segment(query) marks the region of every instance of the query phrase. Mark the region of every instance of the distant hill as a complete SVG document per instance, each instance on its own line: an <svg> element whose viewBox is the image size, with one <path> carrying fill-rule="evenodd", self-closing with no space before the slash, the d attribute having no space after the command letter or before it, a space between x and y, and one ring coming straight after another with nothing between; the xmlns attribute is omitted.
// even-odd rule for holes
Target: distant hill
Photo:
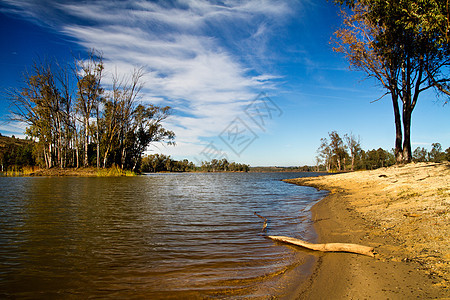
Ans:
<svg viewBox="0 0 450 300"><path fill-rule="evenodd" d="M30 140L4 136L0 134L0 171L2 172L12 170L17 170L21 169L25 166L32 166L36 165L36 161L33 154L34 142Z"/></svg>
<svg viewBox="0 0 450 300"><path fill-rule="evenodd" d="M10 137L1 135L1 132L0 134L0 149L2 149L10 145L21 146L29 145L34 143L33 141L26 139L15 138L14 136Z"/></svg>

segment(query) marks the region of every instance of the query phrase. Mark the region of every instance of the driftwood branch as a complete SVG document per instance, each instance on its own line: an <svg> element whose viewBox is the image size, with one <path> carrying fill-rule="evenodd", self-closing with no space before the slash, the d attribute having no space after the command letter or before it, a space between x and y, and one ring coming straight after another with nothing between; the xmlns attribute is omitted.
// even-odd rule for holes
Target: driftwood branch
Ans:
<svg viewBox="0 0 450 300"><path fill-rule="evenodd" d="M374 257L374 248L357 244L337 243L314 244L294 238L282 236L269 236L267 237L273 240L287 243L292 244L306 248L312 250L320 251L325 252L347 252L359 254Z"/></svg>
<svg viewBox="0 0 450 300"><path fill-rule="evenodd" d="M254 214L260 218L264 220L262 231L263 232L265 232L267 225L268 221L267 218L264 217L255 212Z"/></svg>

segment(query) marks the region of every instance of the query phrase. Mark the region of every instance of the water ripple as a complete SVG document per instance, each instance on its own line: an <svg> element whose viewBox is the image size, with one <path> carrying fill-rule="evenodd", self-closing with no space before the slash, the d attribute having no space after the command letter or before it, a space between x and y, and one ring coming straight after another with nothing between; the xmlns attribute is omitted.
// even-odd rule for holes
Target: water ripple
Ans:
<svg viewBox="0 0 450 300"><path fill-rule="evenodd" d="M0 178L0 297L50 298L73 297L167 298L212 297L259 297L273 292L273 288L265 290L260 286L272 287L271 281L290 269L304 262L306 254L294 248L276 244L262 236L262 220L254 215L255 211L269 219L268 233L314 239L309 218L309 206L325 194L310 188L300 187L281 182L282 178L301 176L305 173L222 174L170 174L143 176L135 178Z"/></svg>

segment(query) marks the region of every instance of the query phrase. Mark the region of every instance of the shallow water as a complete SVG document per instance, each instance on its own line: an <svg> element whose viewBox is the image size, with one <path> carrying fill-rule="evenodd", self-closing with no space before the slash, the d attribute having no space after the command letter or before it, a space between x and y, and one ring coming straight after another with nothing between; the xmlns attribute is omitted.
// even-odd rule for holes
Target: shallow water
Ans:
<svg viewBox="0 0 450 300"><path fill-rule="evenodd" d="M300 273L305 273L313 261L310 252L279 244L265 238L262 229L263 222L254 212L268 218L268 233L272 235L285 235L314 240L309 211L311 204L324 196L325 192L281 182L280 179L315 175L306 173L203 173L199 174L167 174L117 178L0 178L0 297L62 298L111 297L117 298L262 297L279 294L290 288L282 279L286 271L305 266Z"/></svg>

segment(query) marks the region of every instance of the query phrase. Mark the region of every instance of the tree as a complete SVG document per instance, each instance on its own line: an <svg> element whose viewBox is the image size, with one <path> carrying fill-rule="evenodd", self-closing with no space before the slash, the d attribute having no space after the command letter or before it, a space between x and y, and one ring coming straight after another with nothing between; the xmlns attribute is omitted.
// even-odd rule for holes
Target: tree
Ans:
<svg viewBox="0 0 450 300"><path fill-rule="evenodd" d="M433 142L431 151L428 154L430 162L431 161L436 162L440 162L444 160L445 158L445 153L442 152L442 147L440 143L434 143Z"/></svg>
<svg viewBox="0 0 450 300"><path fill-rule="evenodd" d="M417 0L415 1L410 1L410 10L403 11L404 17L401 21L405 23L407 28L419 28L425 32L436 32L440 33L440 38L441 42L450 42L450 0ZM342 6L346 6L353 9L358 2L357 0L334 0L333 2ZM420 25L420 27L415 27L416 23Z"/></svg>
<svg viewBox="0 0 450 300"><path fill-rule="evenodd" d="M446 161L450 161L450 147L446 149L445 152L445 156L444 156Z"/></svg>
<svg viewBox="0 0 450 300"><path fill-rule="evenodd" d="M321 163L325 164L325 167L327 172L331 170L332 152L328 141L327 138L321 138L320 141L320 145L316 152L318 152L317 157L318 162Z"/></svg>
<svg viewBox="0 0 450 300"><path fill-rule="evenodd" d="M27 135L38 140L37 146L42 151L46 167L50 168L55 165L62 165L64 146L64 138L62 132L66 127L66 117L64 110L68 100L61 91L61 82L55 78L55 70L59 67L47 61L34 61L31 72L23 73L23 86L18 89L12 89L7 92L9 98L12 103L13 111L12 110L13 120L25 123L28 126L26 130Z"/></svg>
<svg viewBox="0 0 450 300"><path fill-rule="evenodd" d="M448 24L448 12L441 1L423 0L414 2L406 0L393 1L381 0L362 0L358 1L334 1L351 5L351 13L345 15L343 28L335 32L336 46L334 50L344 54L352 67L365 72L368 76L376 79L386 91L386 95L390 94L393 106L396 133L395 144L395 155L397 163L411 162L411 120L412 114L421 93L432 88L439 94L450 96L448 69L450 65L449 44L447 36L448 29L442 32L442 27L430 24Z"/></svg>
<svg viewBox="0 0 450 300"><path fill-rule="evenodd" d="M413 155L413 161L416 162L424 162L428 161L428 157L429 155L428 151L424 148L422 147L418 147L414 150Z"/></svg>
<svg viewBox="0 0 450 300"><path fill-rule="evenodd" d="M359 154L362 149L361 150L360 138L359 136L357 137L352 134L349 135L345 134L344 137L347 149L349 149L350 153L351 161L351 171L354 171L355 163L355 161Z"/></svg>
<svg viewBox="0 0 450 300"><path fill-rule="evenodd" d="M141 80L143 76L143 69L135 69L130 77L125 77L121 79L116 75L113 78L112 90L105 96L103 101L104 109L103 116L99 121L102 133L101 137L102 141L103 168L107 166L109 162L118 164L124 169L129 169L134 170L138 169L143 153L150 144L156 142L165 142L170 145L174 145L175 132L166 129L161 125L171 114L170 106L162 107L149 104L145 105L139 102L140 92L142 88Z"/></svg>
<svg viewBox="0 0 450 300"><path fill-rule="evenodd" d="M152 105L145 106L140 104L134 109L132 118L133 122L129 132L127 133L129 144L127 151L130 154L129 167L134 171L140 163L143 153L152 142L166 142L171 145L175 137L174 132L163 128L161 122L165 120L170 114L170 107L160 107ZM167 171L171 171L170 167Z"/></svg>
<svg viewBox="0 0 450 300"><path fill-rule="evenodd" d="M78 96L77 103L77 108L82 118L82 122L84 127L84 166L88 166L89 163L88 158L88 150L90 131L90 120L93 114L95 114L97 122L96 124L95 135L97 146L97 167L99 167L99 158L100 140L98 124L99 124L99 107L101 96L103 89L101 85L102 73L104 68L102 54L94 50L89 53L88 59L84 60L81 59L76 62L76 68L75 73L77 77Z"/></svg>
<svg viewBox="0 0 450 300"><path fill-rule="evenodd" d="M338 171L341 171L344 166L345 169L345 160L347 155L346 148L342 139L336 131L333 131L329 133L330 141L330 148L333 156L332 157L336 165Z"/></svg>

